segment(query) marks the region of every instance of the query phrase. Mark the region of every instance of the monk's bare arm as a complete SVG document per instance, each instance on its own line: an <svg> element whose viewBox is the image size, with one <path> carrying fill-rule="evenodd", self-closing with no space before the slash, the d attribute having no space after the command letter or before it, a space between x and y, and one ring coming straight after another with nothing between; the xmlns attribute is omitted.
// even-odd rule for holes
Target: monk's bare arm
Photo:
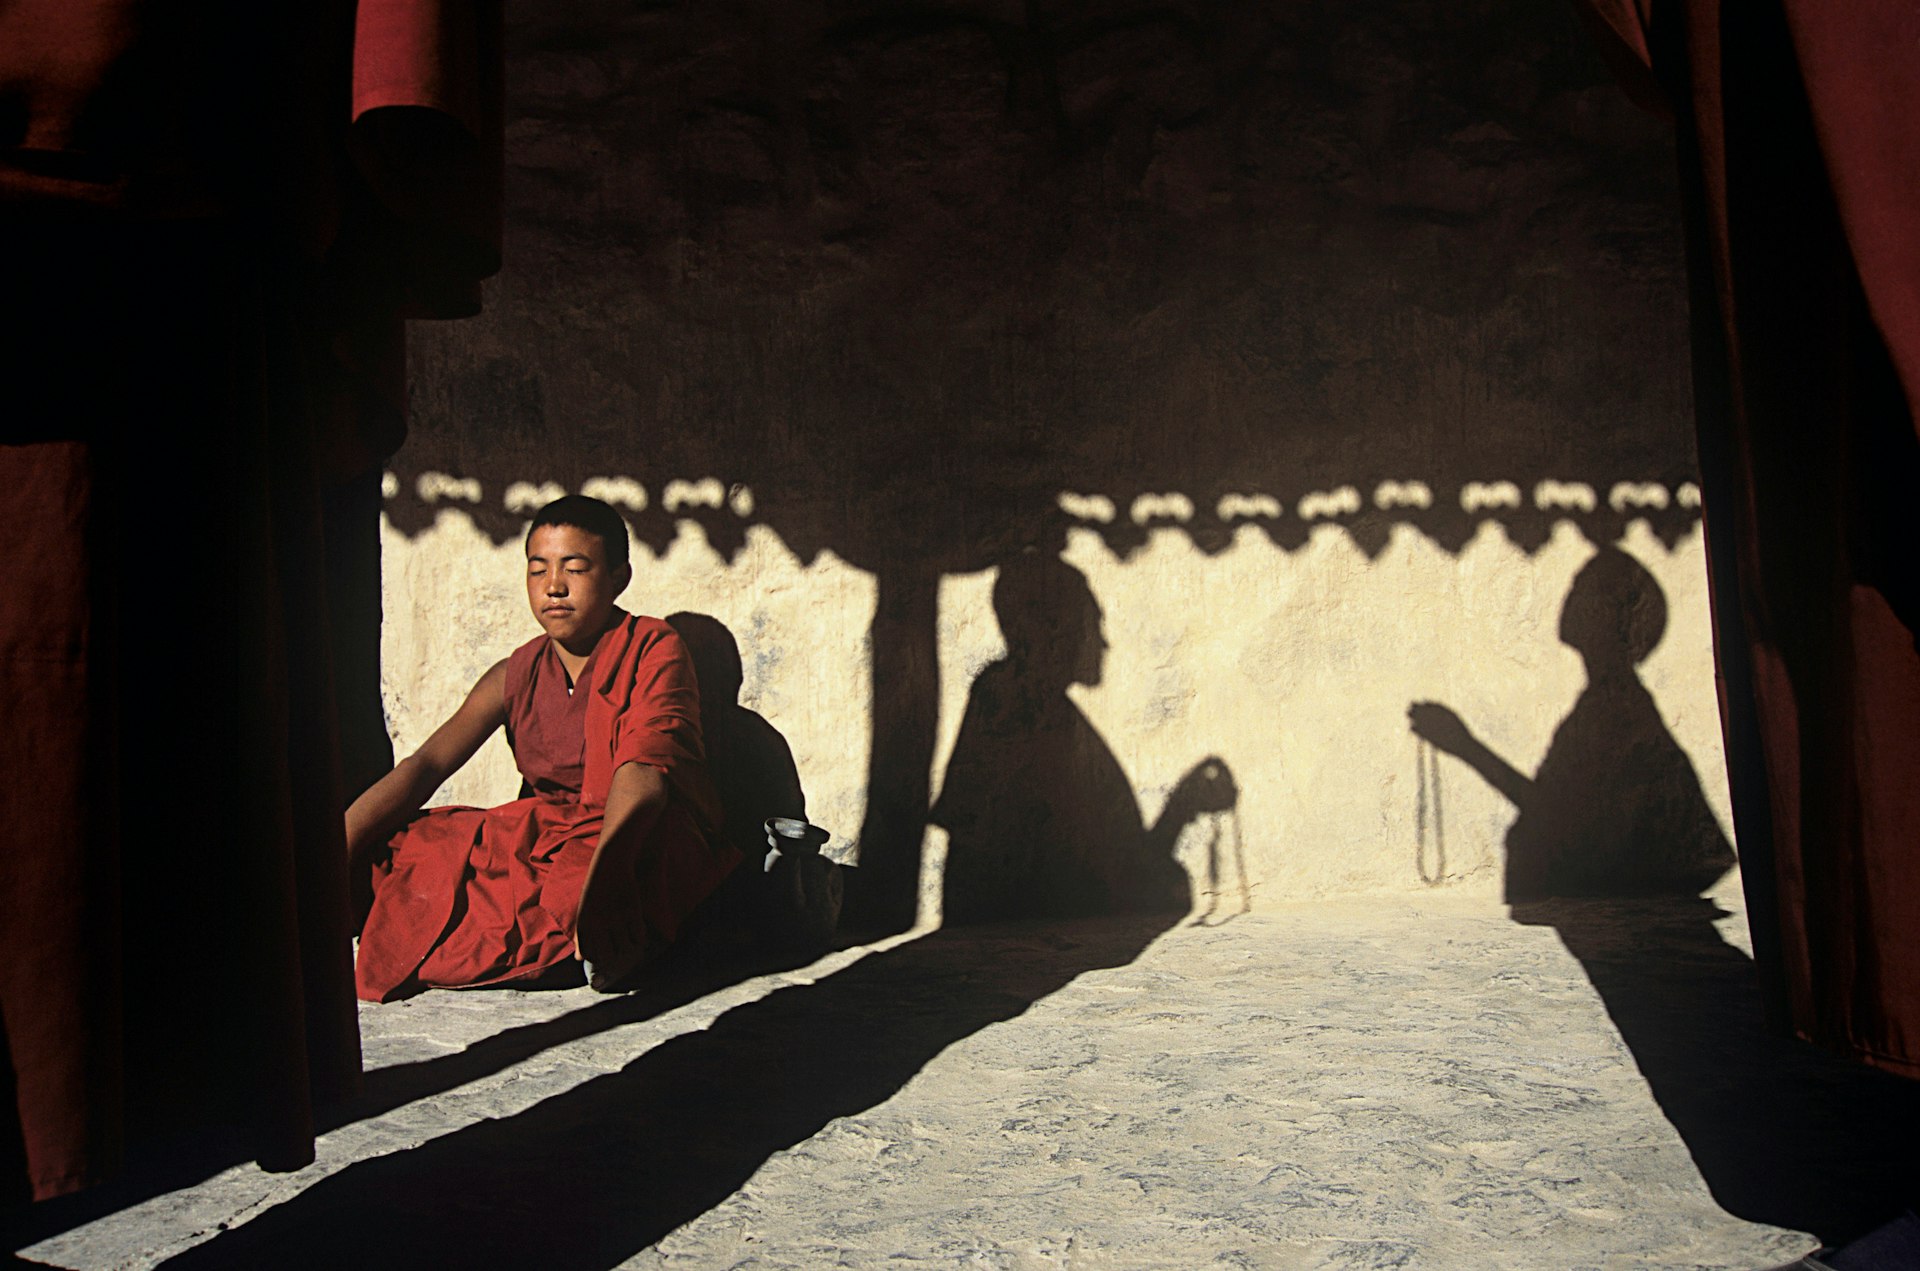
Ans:
<svg viewBox="0 0 1920 1271"><path fill-rule="evenodd" d="M349 858L355 858L387 839L433 795L434 791L465 764L506 718L505 683L507 662L503 660L482 675L461 706L413 753L356 799L346 813L346 834Z"/></svg>
<svg viewBox="0 0 1920 1271"><path fill-rule="evenodd" d="M612 776L606 807L601 842L627 837L643 838L666 804L669 794L668 779L662 769L629 761L620 766Z"/></svg>
<svg viewBox="0 0 1920 1271"><path fill-rule="evenodd" d="M602 831L589 872L587 887L591 890L596 875L619 866L630 866L637 850L666 805L670 794L668 779L661 769L633 762L621 764L611 779Z"/></svg>

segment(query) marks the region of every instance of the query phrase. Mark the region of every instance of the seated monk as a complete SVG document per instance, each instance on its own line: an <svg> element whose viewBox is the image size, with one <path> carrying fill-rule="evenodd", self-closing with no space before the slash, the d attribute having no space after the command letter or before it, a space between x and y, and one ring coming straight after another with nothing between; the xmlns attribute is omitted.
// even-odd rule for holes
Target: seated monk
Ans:
<svg viewBox="0 0 1920 1271"><path fill-rule="evenodd" d="M346 815L349 862L367 908L355 967L360 998L385 1002L431 987L519 986L557 978L578 958L594 987L609 991L674 940L686 918L734 868L741 854L718 835L722 815L704 759L695 671L681 638L664 621L625 613L613 603L631 579L625 523L607 503L571 494L538 511L526 539L528 598L544 632L484 673L460 708L415 752L353 802ZM428 797L502 725L531 795L492 809L445 807L419 812Z"/></svg>

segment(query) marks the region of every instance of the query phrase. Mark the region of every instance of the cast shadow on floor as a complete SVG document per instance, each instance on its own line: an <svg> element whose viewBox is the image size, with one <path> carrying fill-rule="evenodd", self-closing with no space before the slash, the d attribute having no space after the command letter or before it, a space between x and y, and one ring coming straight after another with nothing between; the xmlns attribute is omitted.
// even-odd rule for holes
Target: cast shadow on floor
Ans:
<svg viewBox="0 0 1920 1271"><path fill-rule="evenodd" d="M1814 1234L1826 1243L1842 1243L1900 1213L1915 1193L1916 1148L1920 1140L1920 1084L1879 1072L1777 1034L1766 1026L1752 961L1722 938L1713 921L1725 913L1705 896L1537 900L1512 906L1516 921L1551 927L1582 966L1664 1115L1686 1146L1716 1203L1736 1217Z"/></svg>
<svg viewBox="0 0 1920 1271"><path fill-rule="evenodd" d="M564 1271L595 1271L617 1265L733 1194L772 1154L803 1142L835 1119L870 1109L896 1093L942 1050L983 1028L1014 1017L1089 970L1127 965L1179 916L1128 915L1052 926L938 932L869 956L814 984L783 988L720 1016L709 1028L658 1044L621 1068L507 1118L480 1122L417 1147L351 1165L292 1199L168 1263L182 1268L464 1265L539 1266Z"/></svg>
<svg viewBox="0 0 1920 1271"><path fill-rule="evenodd" d="M323 1134L483 1080L549 1050L614 1029L651 1019L757 976L795 969L814 961L813 952L782 954L735 949L730 956L700 960L693 949L672 951L645 983L631 992L603 998L552 1019L510 1027L445 1055L373 1069L364 1074L358 1095L316 1111L315 1129ZM245 1146L223 1135L201 1135L172 1144L110 1182L82 1192L45 1201L9 1217L6 1234L10 1246L25 1247L166 1194L194 1187L252 1158Z"/></svg>

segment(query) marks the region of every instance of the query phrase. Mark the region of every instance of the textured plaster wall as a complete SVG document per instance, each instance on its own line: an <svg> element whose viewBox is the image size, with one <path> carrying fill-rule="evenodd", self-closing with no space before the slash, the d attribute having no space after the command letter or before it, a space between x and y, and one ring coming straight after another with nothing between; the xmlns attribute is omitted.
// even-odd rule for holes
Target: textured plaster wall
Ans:
<svg viewBox="0 0 1920 1271"><path fill-rule="evenodd" d="M1428 760L1405 724L1410 702L1445 700L1517 768L1533 772L1585 682L1580 660L1555 635L1562 598L1592 546L1569 525L1529 558L1489 524L1458 556L1441 551L1415 530L1401 529L1371 562L1339 531L1323 531L1291 556L1246 530L1230 550L1207 557L1178 533L1160 533L1134 559L1120 560L1089 532L1072 535L1065 557L1088 576L1105 612L1111 650L1101 685L1071 692L1132 778L1149 822L1180 775L1205 755L1226 759L1243 793L1234 817L1204 820L1181 838L1181 860L1202 884L1216 882L1225 907L1266 899L1447 887L1498 894L1503 839L1515 809L1462 765ZM863 819L871 701L865 633L874 609L873 579L829 554L804 567L770 533L755 528L743 557L731 566L691 531L658 558L642 550L627 605L660 615L688 608L721 618L740 640L746 673L741 699L786 734L807 787L811 815L850 847ZM521 591L518 543L494 546L457 512L412 541L389 530L385 689L391 730L401 754L420 743L492 661L536 632ZM1722 827L1730 835L1699 538L1692 533L1671 551L1638 525L1624 544L1657 578L1673 611L1668 636L1640 671ZM940 588L939 738L930 786L938 792L975 674L1005 651L988 599L990 573L951 575ZM434 802L495 803L515 796L519 779L499 736ZM1207 841L1218 828L1228 849L1243 840L1244 865L1225 852L1217 875L1207 869Z"/></svg>
<svg viewBox="0 0 1920 1271"><path fill-rule="evenodd" d="M1670 613L1666 636L1639 672L1692 771L1648 766L1647 783L1692 783L1727 825L1690 439L1683 266L1667 136L1618 98L1569 13L1519 0L1236 5L747 3L634 9L574 2L509 7L509 262L479 319L413 333L413 437L391 465L386 497L386 699L397 748L416 745L486 665L535 632L521 593L518 538L530 508L563 489L589 489L623 506L635 530L634 608L713 614L742 645L745 701L789 737L817 819L910 889L923 841L937 859L947 835L924 831L976 677L1006 650L990 589L1008 561L1057 553L1082 573L1103 615L1107 652L1096 681L1066 691L1093 731L1072 745L1111 752L1149 826L1182 776L1208 755L1223 759L1239 792L1233 813L1196 816L1178 850L1223 904L1435 886L1494 893L1513 805L1459 763L1424 752L1406 726L1411 702L1443 701L1522 773L1532 773L1584 684L1580 660L1556 634L1570 579L1598 545L1618 543L1652 572ZM511 767L497 748L441 797L483 803L513 794ZM1088 788L1069 779L1045 791L1060 823L1108 824ZM1008 799L1047 773L1006 772Z"/></svg>

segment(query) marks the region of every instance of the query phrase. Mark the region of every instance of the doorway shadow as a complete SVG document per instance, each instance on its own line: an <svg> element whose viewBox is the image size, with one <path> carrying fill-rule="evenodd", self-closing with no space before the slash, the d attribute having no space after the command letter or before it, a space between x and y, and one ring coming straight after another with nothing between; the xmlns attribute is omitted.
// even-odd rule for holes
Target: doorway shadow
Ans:
<svg viewBox="0 0 1920 1271"><path fill-rule="evenodd" d="M1173 854L1181 830L1204 814L1227 814L1237 807L1238 790L1224 762L1214 757L1201 760L1177 783L1156 823L1145 825L1131 784L1117 758L1066 689L1073 685L1097 686L1102 678L1107 647L1102 611L1083 573L1048 552L1030 550L1002 562L991 595L1007 654L981 671L973 684L938 799L927 818L950 832L943 887L943 917L948 924L1123 912L1184 913L1192 906L1192 884Z"/></svg>
<svg viewBox="0 0 1920 1271"><path fill-rule="evenodd" d="M1173 920L1129 915L1034 927L942 931L874 954L812 985L788 987L722 1014L709 1028L659 1044L624 1067L511 1116L478 1123L414 1148L354 1164L253 1220L167 1263L178 1268L466 1265L539 1266L561 1271L596 1271L617 1265L733 1194L772 1154L803 1142L836 1118L860 1113L896 1094L940 1052L983 1028L1015 1017L1085 972L1131 963Z"/></svg>
<svg viewBox="0 0 1920 1271"><path fill-rule="evenodd" d="M1723 940L1714 923L1728 914L1702 894L1730 869L1735 857L1687 760L1635 670L1660 642L1668 618L1665 598L1651 574L1618 547L1603 547L1576 575L1563 605L1558 634L1586 663L1587 686L1555 734L1537 772L1529 778L1486 745L1447 706L1420 701L1408 713L1415 734L1465 763L1515 804L1517 814L1506 840L1505 895L1515 922L1552 927L1593 984L1665 1116L1682 1138L1717 1203L1737 1217L1844 1240L1898 1212L1911 1190L1911 1142L1920 1122L1920 1089L1773 1034L1767 1027L1751 958Z"/></svg>

